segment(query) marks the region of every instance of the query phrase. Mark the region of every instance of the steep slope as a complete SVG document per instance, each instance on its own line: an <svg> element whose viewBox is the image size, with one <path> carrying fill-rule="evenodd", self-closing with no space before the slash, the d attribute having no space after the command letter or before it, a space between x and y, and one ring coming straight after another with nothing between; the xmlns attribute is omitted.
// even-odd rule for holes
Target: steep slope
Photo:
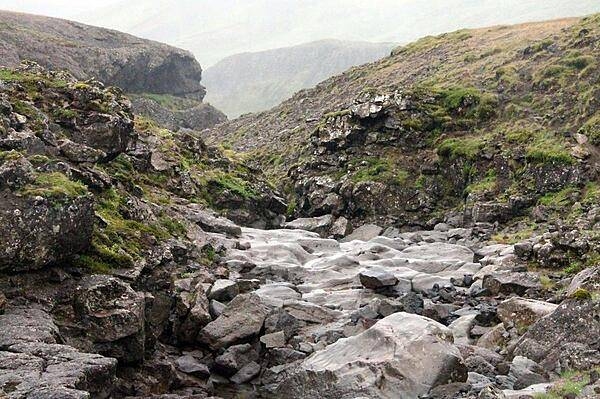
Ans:
<svg viewBox="0 0 600 399"><path fill-rule="evenodd" d="M207 90L200 84L203 69L191 53L160 43L142 39L123 33L64 20L19 13L0 11L0 64L9 67L17 66L23 60L31 60L51 69L68 70L79 79L95 78L110 85L118 86L126 92L144 94L149 93L161 96L191 99L186 108L199 107ZM225 119L221 113L208 105L203 105L210 115L219 122ZM213 124L196 124L195 128L205 128ZM142 107L137 107L142 114L146 110Z"/></svg>
<svg viewBox="0 0 600 399"><path fill-rule="evenodd" d="M287 188L289 196L295 198L295 214L313 216L333 213L354 220L357 225L368 220L409 228L413 225L429 226L453 208L460 216L480 222L507 222L543 209L558 208L575 218L579 211L571 213L570 204L596 202L598 171L598 100L600 15L580 20L571 19L452 33L423 39L394 51L392 56L372 64L355 68L296 95L268 112L245 116L204 133L210 142L224 142L235 149L247 152L247 157ZM552 220L546 212L535 217L540 220Z"/></svg>
<svg viewBox="0 0 600 399"><path fill-rule="evenodd" d="M291 47L252 53L244 53L228 57L207 69L204 74L204 82L209 92L207 100L233 118L245 113L261 111L271 108L301 89L312 87L319 82L344 71L353 66L371 62L388 55L394 45L387 43L354 42L331 40L324 40Z"/></svg>
<svg viewBox="0 0 600 399"><path fill-rule="evenodd" d="M463 28L472 28L573 16L580 16L600 11L600 4L595 0L582 0L575 2L567 2L559 0L505 0L501 2L494 0L454 0L450 8L446 0L429 0L425 6L418 0L379 0L368 2L360 0L262 0L244 2L237 0L179 0L175 8L170 0L128 0L108 6L103 10L72 17L77 20L116 29L190 50L204 66L211 66L220 60L231 55L291 46L327 38L357 41L406 43L426 35L437 34Z"/></svg>

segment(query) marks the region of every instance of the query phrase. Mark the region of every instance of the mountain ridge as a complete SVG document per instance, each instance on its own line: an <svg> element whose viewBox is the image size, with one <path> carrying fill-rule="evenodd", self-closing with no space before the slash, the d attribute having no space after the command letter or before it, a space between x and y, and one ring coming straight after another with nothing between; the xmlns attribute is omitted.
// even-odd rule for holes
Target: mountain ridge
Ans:
<svg viewBox="0 0 600 399"><path fill-rule="evenodd" d="M341 72L353 66L371 62L388 54L396 45L389 43L375 43L329 39L293 46L252 53L248 52L227 57L207 69L204 74L204 83L209 91L207 100L226 113L231 119L245 113L265 110L281 102L299 90L310 87L331 76Z"/></svg>

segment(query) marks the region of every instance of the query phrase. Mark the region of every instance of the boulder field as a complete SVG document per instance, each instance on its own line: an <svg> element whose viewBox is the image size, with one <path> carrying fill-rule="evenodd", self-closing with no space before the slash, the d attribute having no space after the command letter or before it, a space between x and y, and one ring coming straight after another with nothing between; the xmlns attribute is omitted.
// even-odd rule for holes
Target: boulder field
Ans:
<svg viewBox="0 0 600 399"><path fill-rule="evenodd" d="M296 229L264 230L242 227L224 219L204 217L210 241L227 248L208 278L200 268L195 273L181 274L183 247L165 246L163 259L172 259L179 252L179 262L161 262L136 276L78 275L72 270L40 270L1 280L8 299L0 319L0 386L8 398L50 397L73 398L141 397L169 393L169 398L245 397L266 398L533 398L546 392L560 392L567 370L578 379L590 399L596 396L600 348L593 330L598 332L597 269L589 269L572 279L556 282L565 288L562 295L547 289L544 276L524 269L513 245L486 245L472 228L440 228L432 231L401 233L390 230L370 238L342 240L323 238L316 233ZM42 293L38 299L22 294L22 289ZM567 288L581 293L566 297Z"/></svg>

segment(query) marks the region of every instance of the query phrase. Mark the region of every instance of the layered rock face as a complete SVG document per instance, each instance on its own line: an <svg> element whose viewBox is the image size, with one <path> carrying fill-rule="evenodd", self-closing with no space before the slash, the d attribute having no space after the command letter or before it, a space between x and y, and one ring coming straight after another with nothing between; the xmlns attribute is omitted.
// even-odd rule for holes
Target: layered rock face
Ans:
<svg viewBox="0 0 600 399"><path fill-rule="evenodd" d="M120 87L126 92L168 94L202 100L206 90L200 85L202 70L200 66L190 53L170 46L110 30L59 19L2 11L0 17L3 45L0 50L3 66L16 67L23 60L35 61L50 69L67 70L80 80L95 78L108 84ZM40 36L40 40L32 40L32 32Z"/></svg>
<svg viewBox="0 0 600 399"><path fill-rule="evenodd" d="M126 92L149 96L143 100L134 100L135 113L152 117L171 130L176 130L180 127L201 130L226 120L226 116L210 105L201 103L207 91L201 84L202 68L191 53L174 47L111 30L91 26L65 20L5 11L0 11L0 66L15 67L23 60L34 61L49 69L67 70L80 80L94 78L107 84L119 87ZM181 104L176 109L165 105L163 100L173 98Z"/></svg>

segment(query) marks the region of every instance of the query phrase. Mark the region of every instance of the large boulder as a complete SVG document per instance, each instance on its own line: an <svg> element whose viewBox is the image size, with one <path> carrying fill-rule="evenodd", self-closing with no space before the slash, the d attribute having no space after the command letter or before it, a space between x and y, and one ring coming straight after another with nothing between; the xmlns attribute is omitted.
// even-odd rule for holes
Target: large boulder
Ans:
<svg viewBox="0 0 600 399"><path fill-rule="evenodd" d="M14 307L8 306L4 315L0 315L0 397L13 399L28 398L86 398L90 397L102 399L110 397L114 384L117 360L95 354L83 353L69 346L57 344L60 340L59 330L49 314L40 309L24 307Z"/></svg>
<svg viewBox="0 0 600 399"><path fill-rule="evenodd" d="M456 381L467 381L467 372L458 349L454 345L451 331L439 323L421 316L405 313L396 313L381 320L361 334L340 340L306 359L299 366L279 387L277 397L294 399L315 398L327 398L346 399L362 397L405 399L414 398L427 393L432 387Z"/></svg>
<svg viewBox="0 0 600 399"><path fill-rule="evenodd" d="M260 297L254 294L242 294L235 297L228 305L219 317L205 326L199 335L199 341L207 345L214 350L230 346L235 343L243 341L255 336L260 332L263 327L264 321L270 310L268 306L264 304Z"/></svg>
<svg viewBox="0 0 600 399"><path fill-rule="evenodd" d="M145 344L145 298L143 293L136 292L127 284L117 278L104 275L94 275L85 277L75 291L74 300L74 309L78 319L83 324L88 338L93 344L97 353L117 358L124 363L134 363L143 360Z"/></svg>
<svg viewBox="0 0 600 399"><path fill-rule="evenodd" d="M19 197L8 191L0 192L0 271L18 272L39 269L51 263L59 262L88 248L91 240L94 221L93 200L90 196L86 195L72 197L66 196L59 198L46 198L30 196Z"/></svg>
<svg viewBox="0 0 600 399"><path fill-rule="evenodd" d="M517 297L513 297L499 304L497 308L498 318L507 325L512 323L522 329L527 327L534 323L543 317L553 312L558 306L558 305L540 301Z"/></svg>
<svg viewBox="0 0 600 399"><path fill-rule="evenodd" d="M589 369L600 365L600 343L597 332L600 331L600 301L589 300L585 301L575 300L566 300L555 311L534 323L515 345L513 354L526 357L538 363L547 370L560 372L564 370L575 369Z"/></svg>

